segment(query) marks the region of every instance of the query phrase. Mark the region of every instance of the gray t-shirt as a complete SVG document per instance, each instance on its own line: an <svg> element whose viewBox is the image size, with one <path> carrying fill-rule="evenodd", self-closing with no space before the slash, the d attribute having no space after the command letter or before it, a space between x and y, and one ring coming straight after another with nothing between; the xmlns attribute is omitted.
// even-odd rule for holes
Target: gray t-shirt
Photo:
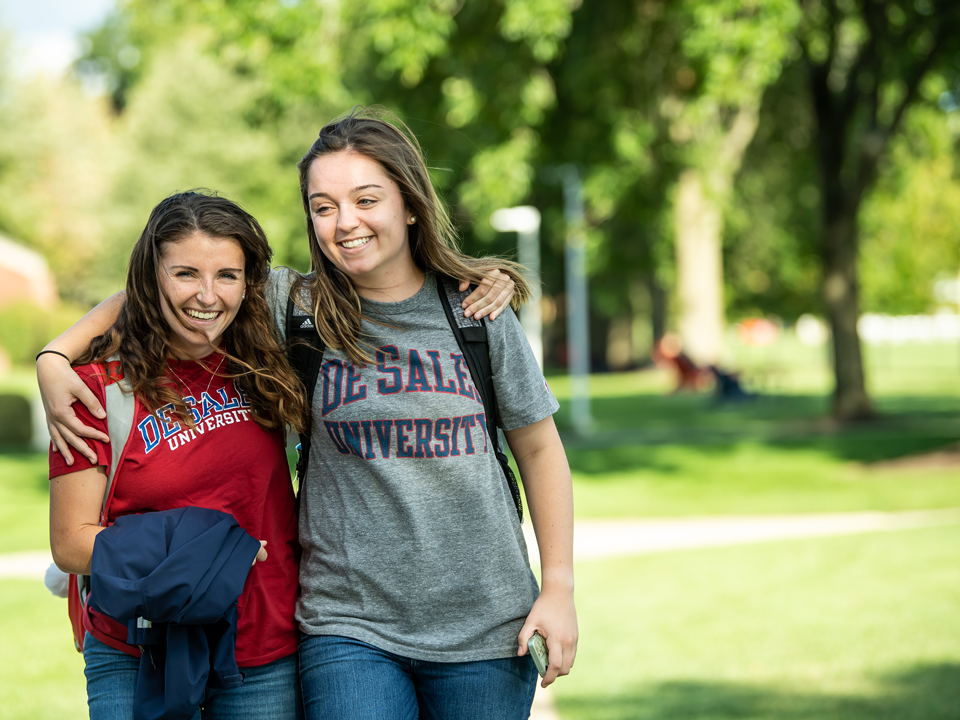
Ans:
<svg viewBox="0 0 960 720"><path fill-rule="evenodd" d="M483 407L444 313L433 276L428 274L423 288L411 298L397 303L362 302L364 314L383 317L394 328L368 322L362 327L376 351L376 364L356 368L341 352L327 348L314 396L311 455L302 500L300 536L303 552L300 576L302 595L296 614L304 633L347 636L402 656L429 661L471 661L515 656L519 630L538 593L512 497L485 432ZM558 409L512 310L487 323L491 362L502 428L508 430L534 424ZM267 295L279 329L286 335L286 301L295 273L283 268L272 273Z"/></svg>

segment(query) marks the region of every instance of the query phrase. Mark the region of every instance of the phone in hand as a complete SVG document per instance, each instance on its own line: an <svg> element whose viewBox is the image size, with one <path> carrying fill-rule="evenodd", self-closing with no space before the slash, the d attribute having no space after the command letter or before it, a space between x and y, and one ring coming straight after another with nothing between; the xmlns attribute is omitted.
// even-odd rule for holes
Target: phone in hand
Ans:
<svg viewBox="0 0 960 720"><path fill-rule="evenodd" d="M548 653L545 641L541 634L535 631L528 642L528 649L534 661L540 676L545 677L548 664Z"/></svg>

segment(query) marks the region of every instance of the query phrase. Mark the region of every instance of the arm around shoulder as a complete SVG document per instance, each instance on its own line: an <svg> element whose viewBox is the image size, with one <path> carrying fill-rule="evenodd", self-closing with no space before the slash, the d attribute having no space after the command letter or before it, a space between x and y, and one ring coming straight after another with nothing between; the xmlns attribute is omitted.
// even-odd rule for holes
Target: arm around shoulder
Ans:
<svg viewBox="0 0 960 720"><path fill-rule="evenodd" d="M108 438L103 434L84 425L77 417L72 406L79 399L96 417L105 418L104 410L97 399L71 368L69 362L82 354L94 338L104 333L116 321L126 293L119 292L102 302L43 349L53 351L37 357L37 376L48 428L54 446L71 465L73 461L71 447L95 463L96 458L82 438L92 438L107 442Z"/></svg>

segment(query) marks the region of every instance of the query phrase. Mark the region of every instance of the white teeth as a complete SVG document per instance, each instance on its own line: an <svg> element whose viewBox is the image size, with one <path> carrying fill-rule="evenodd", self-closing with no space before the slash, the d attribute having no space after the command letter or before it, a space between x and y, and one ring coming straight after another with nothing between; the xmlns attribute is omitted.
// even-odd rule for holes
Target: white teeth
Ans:
<svg viewBox="0 0 960 720"><path fill-rule="evenodd" d="M219 314L218 312L202 312L190 309L184 309L184 313L190 317L201 320L212 320L216 318Z"/></svg>
<svg viewBox="0 0 960 720"><path fill-rule="evenodd" d="M340 244L345 248L351 249L362 246L366 244L370 241L370 237L365 237L353 240L347 241Z"/></svg>

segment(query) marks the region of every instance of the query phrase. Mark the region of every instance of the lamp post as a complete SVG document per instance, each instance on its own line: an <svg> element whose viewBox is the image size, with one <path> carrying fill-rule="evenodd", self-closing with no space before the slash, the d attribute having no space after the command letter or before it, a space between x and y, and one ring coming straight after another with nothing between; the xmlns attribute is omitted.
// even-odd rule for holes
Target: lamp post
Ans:
<svg viewBox="0 0 960 720"><path fill-rule="evenodd" d="M588 299L582 182L579 171L574 164L565 164L556 168L563 185L564 207L564 216L568 229L565 251L565 266L568 364L571 392L572 425L579 435L588 435L593 428L589 387L590 355Z"/></svg>
<svg viewBox="0 0 960 720"><path fill-rule="evenodd" d="M500 232L518 232L518 261L532 274L531 293L530 301L520 310L520 323L541 369L543 369L543 349L541 307L540 262L539 233L541 218L540 212L534 206L519 206L510 208L502 208L491 213L490 222L494 229Z"/></svg>

